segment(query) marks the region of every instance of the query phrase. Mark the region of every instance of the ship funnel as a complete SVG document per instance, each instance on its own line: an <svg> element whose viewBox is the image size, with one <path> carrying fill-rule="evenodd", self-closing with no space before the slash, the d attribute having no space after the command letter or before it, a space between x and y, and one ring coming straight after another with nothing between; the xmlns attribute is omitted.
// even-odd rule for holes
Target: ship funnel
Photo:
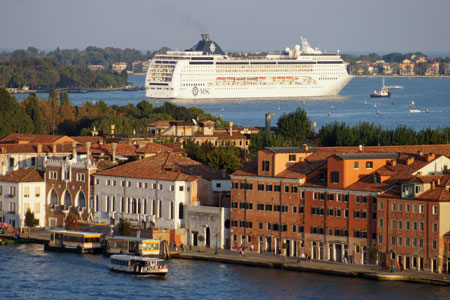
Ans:
<svg viewBox="0 0 450 300"><path fill-rule="evenodd" d="M210 39L209 34L201 34L202 40L205 41L210 41Z"/></svg>

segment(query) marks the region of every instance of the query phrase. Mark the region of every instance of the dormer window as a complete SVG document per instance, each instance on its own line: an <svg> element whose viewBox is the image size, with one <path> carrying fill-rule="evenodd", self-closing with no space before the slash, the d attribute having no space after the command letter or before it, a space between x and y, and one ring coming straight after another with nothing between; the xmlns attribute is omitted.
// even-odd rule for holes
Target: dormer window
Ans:
<svg viewBox="0 0 450 300"><path fill-rule="evenodd" d="M262 171L269 171L270 169L270 162L268 161L263 161L262 164Z"/></svg>
<svg viewBox="0 0 450 300"><path fill-rule="evenodd" d="M402 198L414 198L414 184L402 184Z"/></svg>
<svg viewBox="0 0 450 300"><path fill-rule="evenodd" d="M418 194L422 192L422 186L420 185L416 185L415 188L415 194Z"/></svg>
<svg viewBox="0 0 450 300"><path fill-rule="evenodd" d="M290 154L289 156L289 160L290 162L295 161L296 161L296 155L294 154Z"/></svg>
<svg viewBox="0 0 450 300"><path fill-rule="evenodd" d="M375 175L374 178L374 183L379 184L381 183L381 176L377 175Z"/></svg>
<svg viewBox="0 0 450 300"><path fill-rule="evenodd" d="M373 162L372 161L368 161L367 163L366 161L366 169L372 169L373 167Z"/></svg>

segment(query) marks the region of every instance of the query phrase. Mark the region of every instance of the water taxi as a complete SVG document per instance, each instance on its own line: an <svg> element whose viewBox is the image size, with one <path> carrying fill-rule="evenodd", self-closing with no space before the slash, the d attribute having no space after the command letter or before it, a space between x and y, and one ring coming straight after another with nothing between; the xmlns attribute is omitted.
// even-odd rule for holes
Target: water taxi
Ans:
<svg viewBox="0 0 450 300"><path fill-rule="evenodd" d="M160 241L158 240L142 238L135 237L121 236L114 236L109 238L106 250L107 254L126 254L143 256L152 255L160 255Z"/></svg>
<svg viewBox="0 0 450 300"><path fill-rule="evenodd" d="M146 257L139 256L123 255L112 255L110 259L110 269L113 271L125 273L133 275L156 276L166 277L168 274L168 266L165 264L163 259Z"/></svg>
<svg viewBox="0 0 450 300"><path fill-rule="evenodd" d="M101 253L102 249L101 241L102 233L88 232L75 231L63 230L52 230L50 234L50 241L44 244L44 250L67 252L86 253Z"/></svg>

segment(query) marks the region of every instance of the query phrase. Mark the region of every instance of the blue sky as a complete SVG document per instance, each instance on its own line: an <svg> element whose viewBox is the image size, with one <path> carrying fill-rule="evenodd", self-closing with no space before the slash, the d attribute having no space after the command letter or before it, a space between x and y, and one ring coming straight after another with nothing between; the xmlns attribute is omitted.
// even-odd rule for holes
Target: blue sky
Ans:
<svg viewBox="0 0 450 300"><path fill-rule="evenodd" d="M200 33L208 33L226 51L281 50L299 43L300 36L308 37L312 45L328 51L355 52L397 51L401 52L420 51L429 52L433 51L450 52L450 16L450 0L379 0L375 1L359 0L277 0L230 0L222 1L208 0L130 0L126 1L110 0L0 0L0 48L25 48L31 45L40 49L69 48L83 49L88 46L131 48L156 50L165 45L173 49L184 49L190 47L200 39Z"/></svg>

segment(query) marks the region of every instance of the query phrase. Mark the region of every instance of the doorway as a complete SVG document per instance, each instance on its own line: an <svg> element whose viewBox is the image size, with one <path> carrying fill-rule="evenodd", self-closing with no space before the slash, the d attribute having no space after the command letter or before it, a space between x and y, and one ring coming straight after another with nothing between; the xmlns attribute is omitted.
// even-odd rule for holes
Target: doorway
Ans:
<svg viewBox="0 0 450 300"><path fill-rule="evenodd" d="M192 232L193 236L193 246L198 246L198 232Z"/></svg>
<svg viewBox="0 0 450 300"><path fill-rule="evenodd" d="M335 244L335 255L336 261L341 262L342 262L342 244Z"/></svg>
<svg viewBox="0 0 450 300"><path fill-rule="evenodd" d="M291 246L290 244L290 240L286 240L285 243L286 256L290 256L290 250Z"/></svg>
<svg viewBox="0 0 450 300"><path fill-rule="evenodd" d="M408 257L405 257L405 269L409 269L411 268L410 261L410 257L406 256Z"/></svg>
<svg viewBox="0 0 450 300"><path fill-rule="evenodd" d="M266 236L266 250L267 252L272 253L272 237L268 236L267 238Z"/></svg>
<svg viewBox="0 0 450 300"><path fill-rule="evenodd" d="M210 243L211 238L210 234L211 236L210 228L208 227L206 227L206 247L208 247L209 248L211 243Z"/></svg>

